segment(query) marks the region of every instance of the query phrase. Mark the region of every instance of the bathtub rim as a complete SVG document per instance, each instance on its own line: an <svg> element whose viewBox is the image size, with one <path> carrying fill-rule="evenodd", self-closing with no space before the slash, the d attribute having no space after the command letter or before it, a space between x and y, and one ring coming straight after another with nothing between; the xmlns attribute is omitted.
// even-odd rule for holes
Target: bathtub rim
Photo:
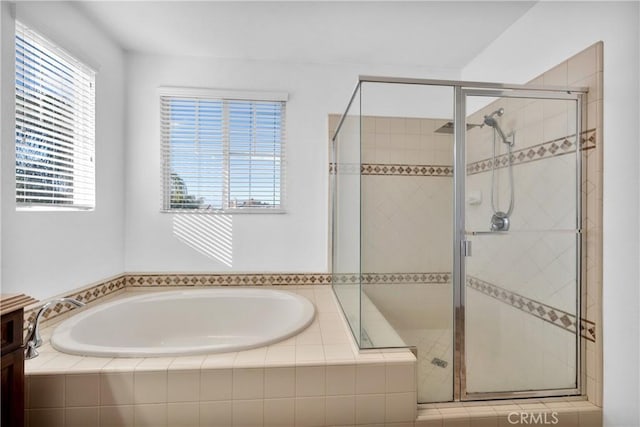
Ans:
<svg viewBox="0 0 640 427"><path fill-rule="evenodd" d="M190 289L174 289L146 291L139 290L133 291L136 295L122 296L82 309L76 313L72 312L64 319L51 326L51 335L48 341L53 349L63 354L87 357L118 358L149 358L176 357L231 353L269 346L288 339L301 333L311 325L316 318L318 311L313 302L302 295L282 289L266 289L259 287L199 287ZM176 351L158 350L162 347L127 347L127 351L122 351L121 347L108 347L100 345L86 344L81 344L69 336L71 328L80 321L96 313L127 302L155 298L167 298L173 295L195 294L202 293L235 294L239 293L248 294L254 293L263 294L267 293L284 295L302 305L303 313L306 317L304 321L292 327L284 334L243 345L231 346L224 346L217 349L211 346L185 346ZM76 344L70 346L69 340Z"/></svg>

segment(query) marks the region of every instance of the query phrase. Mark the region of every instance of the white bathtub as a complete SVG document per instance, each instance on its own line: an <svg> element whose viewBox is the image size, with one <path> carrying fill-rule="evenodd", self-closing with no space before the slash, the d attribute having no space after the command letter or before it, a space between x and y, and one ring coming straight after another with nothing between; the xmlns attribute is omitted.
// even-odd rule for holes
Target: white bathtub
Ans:
<svg viewBox="0 0 640 427"><path fill-rule="evenodd" d="M220 289L201 289L152 293L119 299L90 308L62 322L53 332L51 339L52 346L59 351L76 355L115 357L152 357L189 355L238 351L268 345L297 334L312 322L315 314L315 307L307 298L288 292L268 289L224 288Z"/></svg>

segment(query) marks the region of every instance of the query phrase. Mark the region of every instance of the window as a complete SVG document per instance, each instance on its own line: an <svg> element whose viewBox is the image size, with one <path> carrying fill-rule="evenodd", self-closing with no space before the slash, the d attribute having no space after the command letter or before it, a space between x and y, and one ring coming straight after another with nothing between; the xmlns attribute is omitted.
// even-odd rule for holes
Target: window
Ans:
<svg viewBox="0 0 640 427"><path fill-rule="evenodd" d="M263 94L231 93L217 91L161 88L161 128L163 183L163 211L201 212L256 212L281 211L283 207L283 170L285 147L285 108L286 94Z"/></svg>
<svg viewBox="0 0 640 427"><path fill-rule="evenodd" d="M92 209L95 205L95 177L94 156L95 134L95 72L56 46L21 23L16 21L15 47L16 51L15 97L16 161L16 200L18 208L31 207Z"/></svg>

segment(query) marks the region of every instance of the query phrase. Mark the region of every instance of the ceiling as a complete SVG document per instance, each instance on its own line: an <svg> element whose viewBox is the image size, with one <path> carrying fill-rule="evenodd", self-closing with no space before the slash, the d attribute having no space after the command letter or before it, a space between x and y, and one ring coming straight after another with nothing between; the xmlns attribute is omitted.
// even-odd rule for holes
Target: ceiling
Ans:
<svg viewBox="0 0 640 427"><path fill-rule="evenodd" d="M476 1L466 2L294 2L142 1L138 2L84 1L74 3L127 51L171 55L296 62L405 65L461 69L530 8L535 2L512 1L488 2Z"/></svg>

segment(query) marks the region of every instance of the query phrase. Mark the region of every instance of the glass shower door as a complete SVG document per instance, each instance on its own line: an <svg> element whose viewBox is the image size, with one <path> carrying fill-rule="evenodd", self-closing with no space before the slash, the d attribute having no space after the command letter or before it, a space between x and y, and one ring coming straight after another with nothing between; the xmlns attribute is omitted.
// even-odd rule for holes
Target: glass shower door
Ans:
<svg viewBox="0 0 640 427"><path fill-rule="evenodd" d="M458 333L462 333L460 397L467 400L509 396L532 396L544 390L546 394L570 394L579 388L580 254L580 108L577 94L470 90L462 90L466 124L464 162L464 201L460 203L464 218L462 267L461 312Z"/></svg>

